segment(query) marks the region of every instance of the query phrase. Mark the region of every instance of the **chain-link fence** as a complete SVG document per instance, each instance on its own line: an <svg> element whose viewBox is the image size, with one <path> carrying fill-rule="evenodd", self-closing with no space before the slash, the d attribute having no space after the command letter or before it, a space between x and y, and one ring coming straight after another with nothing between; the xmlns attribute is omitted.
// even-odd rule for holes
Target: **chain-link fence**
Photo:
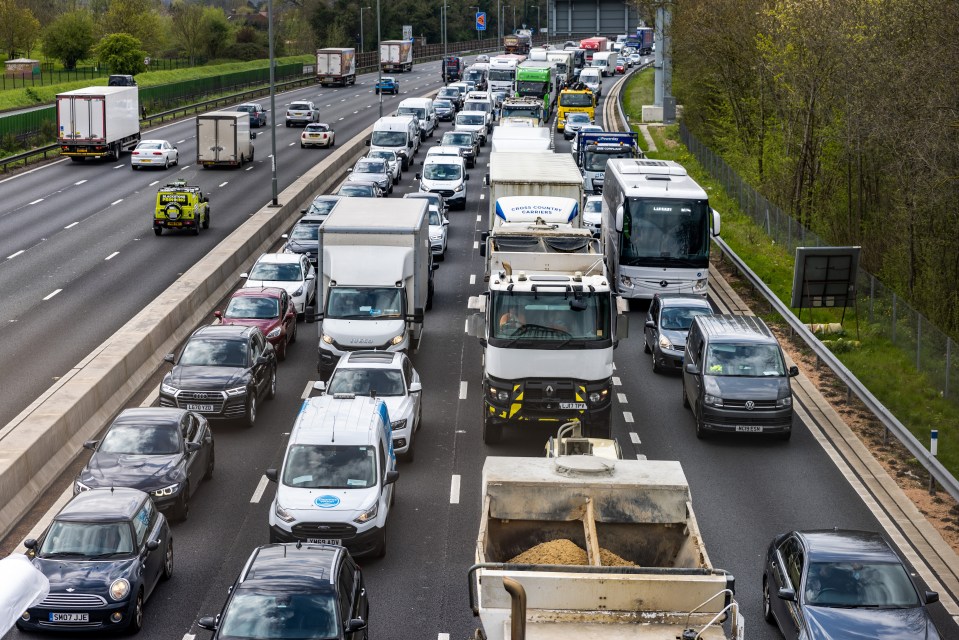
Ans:
<svg viewBox="0 0 959 640"><path fill-rule="evenodd" d="M892 289L886 286L873 275L860 268L857 280L857 316L863 328L867 328L873 335L887 339L904 353L917 370L925 374L942 396L959 403L959 358L956 352L956 342L910 305ZM737 201L739 207L777 243L793 254L798 246L830 246L825 241L763 196L741 178L729 164L695 137L685 125L681 124L680 135L683 142L708 173L720 182L728 194Z"/></svg>
<svg viewBox="0 0 959 640"><path fill-rule="evenodd" d="M18 72L6 71L0 78L0 90L16 89L21 88L56 84L81 80L103 78L110 74L109 69L93 66L77 67L73 69L56 69L54 63L48 62L42 62L34 70ZM163 71L190 67L189 60L172 58L151 58L147 71Z"/></svg>

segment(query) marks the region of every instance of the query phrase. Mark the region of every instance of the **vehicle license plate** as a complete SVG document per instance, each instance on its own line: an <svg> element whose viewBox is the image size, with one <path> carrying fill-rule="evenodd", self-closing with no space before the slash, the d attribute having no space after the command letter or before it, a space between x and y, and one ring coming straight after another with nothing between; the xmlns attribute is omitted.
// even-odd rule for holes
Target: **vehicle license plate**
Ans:
<svg viewBox="0 0 959 640"><path fill-rule="evenodd" d="M178 227L182 226L182 222L178 221L169 221L166 223L168 227Z"/></svg>
<svg viewBox="0 0 959 640"><path fill-rule="evenodd" d="M586 410L586 403L559 403L560 409L565 410Z"/></svg>
<svg viewBox="0 0 959 640"><path fill-rule="evenodd" d="M318 134L309 134L309 137L312 138L320 138L320 135Z"/></svg>
<svg viewBox="0 0 959 640"><path fill-rule="evenodd" d="M340 545L340 539L308 538L306 539L307 543L320 544Z"/></svg>
<svg viewBox="0 0 959 640"><path fill-rule="evenodd" d="M49 615L49 621L55 623L64 623L89 622L89 613L83 613L51 612Z"/></svg>
<svg viewBox="0 0 959 640"><path fill-rule="evenodd" d="M761 426L745 425L738 425L734 428L736 432L762 432L763 428Z"/></svg>
<svg viewBox="0 0 959 640"><path fill-rule="evenodd" d="M214 412L214 405L210 404L187 404L186 409L190 411L207 412Z"/></svg>
<svg viewBox="0 0 959 640"><path fill-rule="evenodd" d="M140 162L143 163L149 163L153 161L149 159L148 159L141 159Z"/></svg>

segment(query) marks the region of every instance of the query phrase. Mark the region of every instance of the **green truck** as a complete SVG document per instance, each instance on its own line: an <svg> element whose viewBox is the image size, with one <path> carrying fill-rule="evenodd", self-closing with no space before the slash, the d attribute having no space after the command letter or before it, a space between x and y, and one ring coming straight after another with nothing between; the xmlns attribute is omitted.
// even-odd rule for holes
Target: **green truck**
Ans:
<svg viewBox="0 0 959 640"><path fill-rule="evenodd" d="M552 69L546 61L527 61L520 64L517 68L515 84L515 97L533 97L543 100L544 110L544 121L548 121L555 97L555 90L552 73Z"/></svg>

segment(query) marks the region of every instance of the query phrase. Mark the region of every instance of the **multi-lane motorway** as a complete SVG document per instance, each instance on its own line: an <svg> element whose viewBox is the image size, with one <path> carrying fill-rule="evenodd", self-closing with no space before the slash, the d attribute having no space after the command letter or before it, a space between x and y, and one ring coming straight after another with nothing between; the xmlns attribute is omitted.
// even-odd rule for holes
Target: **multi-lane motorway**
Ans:
<svg viewBox="0 0 959 640"><path fill-rule="evenodd" d="M7 326L0 353L16 365L0 371L5 421L167 286L176 276L270 198L269 133L257 138L257 161L251 170L205 171L186 166L194 153L191 120L151 133L178 143L184 160L169 172L130 172L128 162L103 165L63 163L0 183L5 212L0 220L0 257L25 252L0 263L0 315ZM466 570L472 562L480 509L480 472L485 455L542 455L546 432L508 430L501 445L484 446L481 435L481 348L463 332L468 297L483 291L483 262L476 244L489 211L481 177L488 171L489 147L484 147L470 180L467 210L451 212L449 251L436 276L436 298L421 349L412 356L424 385L424 425L416 440L416 461L400 467L396 508L391 514L387 557L381 560L361 560L371 601L370 632L373 638L465 639L478 624L468 609ZM616 351L614 433L626 455L681 461L692 488L693 503L712 563L733 572L747 623L747 639L779 638L778 632L761 621L760 586L763 552L771 537L788 528L832 527L878 529L880 524L810 432L798 420L789 443L752 438L697 440L690 414L681 407L679 378L653 374L641 344L642 314L631 313L632 336ZM216 424L217 474L196 492L189 521L175 524L176 576L158 589L147 606L142 637L174 639L209 636L194 625L197 617L218 612L229 586L254 546L268 542L267 513L273 492L262 473L280 464L287 436L305 390L316 377L316 325L303 325L287 360L280 366L277 399L263 406L255 429ZM211 193L213 228L199 237L153 236L148 221L157 181L176 175L196 179ZM296 99L312 99L320 104L323 120L336 124L339 145L377 118L377 101L367 75L353 88L335 90L312 87L282 96L277 105ZM281 188L326 152L299 149L298 130L279 128L277 146ZM405 95L419 95L439 83L432 63L400 77ZM943 637L959 637L959 632L937 604L934 609ZM391 198L416 189L413 166ZM568 145L557 135L557 152L568 152ZM446 123L428 145L451 126Z"/></svg>

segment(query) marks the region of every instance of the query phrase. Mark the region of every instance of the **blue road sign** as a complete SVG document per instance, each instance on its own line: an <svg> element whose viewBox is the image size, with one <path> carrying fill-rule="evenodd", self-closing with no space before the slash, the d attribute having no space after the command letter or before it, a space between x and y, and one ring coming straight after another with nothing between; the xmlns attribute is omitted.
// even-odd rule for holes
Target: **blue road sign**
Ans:
<svg viewBox="0 0 959 640"><path fill-rule="evenodd" d="M486 26L487 15L486 12L477 12L475 17L476 23L476 31L485 31L487 27Z"/></svg>

